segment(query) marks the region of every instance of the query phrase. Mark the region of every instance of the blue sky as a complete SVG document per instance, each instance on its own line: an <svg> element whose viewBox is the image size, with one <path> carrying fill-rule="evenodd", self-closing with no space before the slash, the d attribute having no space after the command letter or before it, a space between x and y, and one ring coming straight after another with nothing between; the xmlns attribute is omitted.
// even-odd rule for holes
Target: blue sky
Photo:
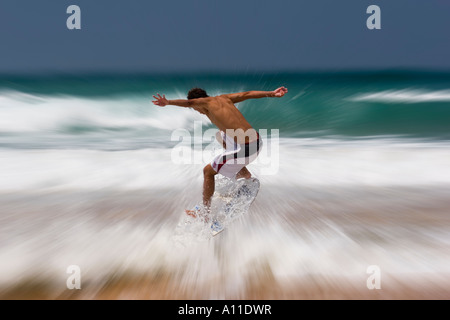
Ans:
<svg viewBox="0 0 450 320"><path fill-rule="evenodd" d="M450 0L308 0L279 0L275 1L257 0L185 0L181 1L169 0L160 1L144 0L57 0L1 0L0 5L0 73L87 72L142 72L229 71L236 72L252 70L272 71L327 70L404 68L450 70ZM73 3L81 8L81 30L66 29L67 7ZM367 6L375 4L381 7L381 30L367 30Z"/></svg>

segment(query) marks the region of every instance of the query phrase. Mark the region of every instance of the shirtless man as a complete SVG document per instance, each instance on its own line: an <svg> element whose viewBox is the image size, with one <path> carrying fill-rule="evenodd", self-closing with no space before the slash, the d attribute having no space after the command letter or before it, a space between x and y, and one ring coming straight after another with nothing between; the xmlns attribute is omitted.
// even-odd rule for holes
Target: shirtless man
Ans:
<svg viewBox="0 0 450 320"><path fill-rule="evenodd" d="M204 176L203 191L203 204L208 213L211 202L211 198L214 193L215 187L215 175L219 173L230 178L245 178L249 179L252 176L245 166L256 158L262 145L262 142L258 134L235 106L234 104L250 99L255 99L269 97L274 97L279 98L284 96L288 91L285 87L281 87L273 91L252 91L220 95L213 97L209 97L204 89L197 88L191 89L188 94L187 99L171 100L166 99L165 95L157 94L154 98L153 104L162 107L168 105L172 105L191 108L207 116L213 124L219 128L220 132L219 138L224 146L225 150L221 155L215 157L212 162L204 167L203 172Z"/></svg>

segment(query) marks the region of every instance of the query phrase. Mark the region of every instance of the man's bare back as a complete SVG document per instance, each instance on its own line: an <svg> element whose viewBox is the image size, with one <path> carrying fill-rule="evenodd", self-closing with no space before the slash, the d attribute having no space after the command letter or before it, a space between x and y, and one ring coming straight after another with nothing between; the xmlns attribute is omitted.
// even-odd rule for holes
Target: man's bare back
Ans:
<svg viewBox="0 0 450 320"><path fill-rule="evenodd" d="M221 131L226 132L229 136L233 137L237 144L241 144L256 139L256 132L238 109L236 107L227 95L223 95L215 97L201 98L206 100L206 104L192 108L199 112L206 115L214 125L216 125Z"/></svg>
<svg viewBox="0 0 450 320"><path fill-rule="evenodd" d="M282 87L272 91L252 91L221 95L213 97L209 96L185 100L184 99L176 100L167 100L164 95L153 96L156 100L152 102L156 105L163 107L167 105L174 105L184 107L189 107L207 116L213 124L214 124L222 131L233 137L236 143L240 144L255 140L257 135L256 132L250 124L244 117L240 111L236 108L235 103L241 102L250 99L255 99L267 97L283 97L287 92L286 88Z"/></svg>

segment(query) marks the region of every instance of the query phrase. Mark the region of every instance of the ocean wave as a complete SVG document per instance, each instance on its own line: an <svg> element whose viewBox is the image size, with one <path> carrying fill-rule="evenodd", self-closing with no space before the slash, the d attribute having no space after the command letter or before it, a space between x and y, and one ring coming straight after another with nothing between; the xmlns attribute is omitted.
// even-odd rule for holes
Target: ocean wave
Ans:
<svg viewBox="0 0 450 320"><path fill-rule="evenodd" d="M358 141L354 142L311 139L281 139L280 145L266 143L258 159L248 167L251 171L260 178L263 184L275 187L288 185L304 187L329 186L390 186L445 185L450 184L450 145L446 143L413 143L409 141L397 142L381 140ZM75 190L149 190L180 185L200 184L202 180L202 169L220 150L219 144L214 144L201 151L179 144L173 148L112 151L90 150L0 150L0 192L44 190L54 191Z"/></svg>
<svg viewBox="0 0 450 320"><path fill-rule="evenodd" d="M189 126L195 121L207 121L201 115L186 109L177 109L170 107L160 108L153 105L149 96L129 96L97 98L90 98L74 96L54 95L39 95L13 91L3 91L0 96L0 132L5 133L47 132L56 133L69 133L88 131L123 130L135 130L144 129L149 131L153 129L162 130L173 130Z"/></svg>
<svg viewBox="0 0 450 320"><path fill-rule="evenodd" d="M371 102L394 103L405 103L409 104L430 102L450 102L450 89L444 90L437 90L429 91L431 90L408 89L404 89L402 90L387 90L379 92L368 93L358 94L348 98L348 100L357 102L360 101Z"/></svg>
<svg viewBox="0 0 450 320"><path fill-rule="evenodd" d="M210 121L204 116L191 109L168 106L164 108L157 107L152 104L150 90L97 96L23 92L4 88L0 93L0 146L12 148L62 148L83 147L93 149L113 149L118 150L149 147L156 140L169 140L173 131L182 128L192 133L200 122L203 129L211 126ZM361 85L353 83L331 84L327 86L315 87L308 83L301 85L295 81L290 90L291 97L284 99L260 99L239 104L239 108L248 121L257 129L267 129L278 128L282 137L314 137L337 136L354 137L395 135L449 139L448 123L450 116L450 109L440 102L450 101L450 90L411 89L378 91L380 84L373 84L374 92L361 93ZM167 89L155 90L166 94L172 98L185 98L185 93L177 87L167 85ZM208 91L211 95L223 93L214 86ZM95 91L86 84L81 89ZM420 103L428 103L426 108ZM145 138L150 143L142 143ZM62 87L71 87L68 83ZM408 109L403 108L408 103Z"/></svg>

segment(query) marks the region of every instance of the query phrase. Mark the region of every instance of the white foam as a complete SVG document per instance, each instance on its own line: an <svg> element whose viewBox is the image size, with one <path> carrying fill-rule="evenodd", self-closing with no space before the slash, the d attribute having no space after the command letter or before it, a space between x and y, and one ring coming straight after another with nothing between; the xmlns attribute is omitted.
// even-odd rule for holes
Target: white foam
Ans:
<svg viewBox="0 0 450 320"><path fill-rule="evenodd" d="M55 213L51 224L27 233L21 242L15 238L23 226L15 229L15 234L10 234L9 245L0 248L0 285L11 285L27 277L46 277L63 289L68 276L65 272L68 265L79 265L82 271L82 283L93 283L96 287L111 276L126 272L140 272L152 275L162 271L176 276L180 288L196 286L205 290L204 296L221 298L216 294L237 294L243 291L249 279L258 277L264 282L264 276L274 276L277 281L295 282L315 275L320 281L328 281L332 278L348 277L365 285L367 267L372 264L380 265L384 274L393 273L448 272L448 262L450 257L441 240L449 237L445 234L438 234L431 247L429 242L415 242L385 224L383 231L390 230L383 242L369 237L360 242L349 236L344 220L338 226L321 217L319 227L302 228L303 232L293 232L293 228L288 229L281 219L264 210L245 218L250 221L258 217L260 223L249 226L237 222L223 234L208 242L190 242L181 247L174 246L170 240L174 231L173 221L158 225L145 224L131 225L124 219L118 223L111 224L106 220L96 225L88 212L77 212L77 218L71 221L72 215ZM217 286L216 279L227 279ZM48 217L53 213L49 213L43 213Z"/></svg>
<svg viewBox="0 0 450 320"><path fill-rule="evenodd" d="M155 106L151 103L151 97L137 97L87 98L71 96L54 96L34 95L13 91L7 91L0 94L0 132L11 132L15 133L26 132L64 132L65 128L69 127L88 126L100 130L104 128L126 129L153 128L164 130L174 130L179 128L188 127L195 121L205 120L200 114L185 108L167 107L163 108Z"/></svg>
<svg viewBox="0 0 450 320"><path fill-rule="evenodd" d="M355 95L349 98L350 101L368 101L390 103L412 103L435 102L450 102L450 90L435 90L435 91L420 89L404 89L402 90L387 90L379 92L366 93Z"/></svg>
<svg viewBox="0 0 450 320"><path fill-rule="evenodd" d="M349 143L336 141L332 143L325 143L319 140L315 145L308 138L302 146L302 139L296 139L297 143L293 145L291 140L282 140L279 150L277 171L269 175L261 174L265 166L272 165L277 158L271 158L270 153L263 149L259 159L248 167L265 185L284 186L403 186L426 185L450 185L450 147L448 143L415 143L375 141ZM190 164L177 164L172 161L172 149L144 149L146 150L109 151L87 150L0 150L0 192L32 190L95 190L107 188L114 190L145 190L163 187L169 188L185 184L192 181L202 181L202 169L212 157L210 152L192 151L192 161L196 158L204 160Z"/></svg>
<svg viewBox="0 0 450 320"><path fill-rule="evenodd" d="M450 144L446 142L427 143L381 140L353 141L335 141L315 139L307 139L303 144L303 139L293 139L281 141L278 174L262 177L264 183L273 183L281 185L314 186L350 186L358 185L365 186L386 186L429 185L450 184ZM269 162L263 158L268 157L263 150L260 161L264 163ZM255 166L256 173L261 167Z"/></svg>

